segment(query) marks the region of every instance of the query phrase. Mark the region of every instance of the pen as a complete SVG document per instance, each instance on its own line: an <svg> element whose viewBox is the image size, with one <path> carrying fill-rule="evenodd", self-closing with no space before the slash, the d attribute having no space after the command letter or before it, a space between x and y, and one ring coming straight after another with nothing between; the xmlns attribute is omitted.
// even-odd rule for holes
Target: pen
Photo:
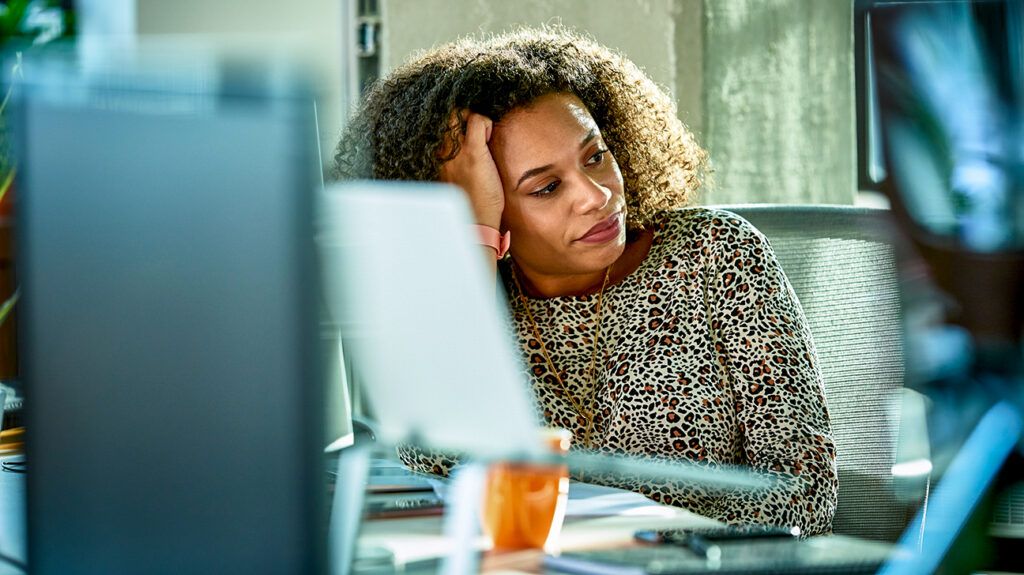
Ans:
<svg viewBox="0 0 1024 575"><path fill-rule="evenodd" d="M661 544L665 543L663 538L658 532L650 530L642 530L634 533L634 536L637 540L652 544Z"/></svg>

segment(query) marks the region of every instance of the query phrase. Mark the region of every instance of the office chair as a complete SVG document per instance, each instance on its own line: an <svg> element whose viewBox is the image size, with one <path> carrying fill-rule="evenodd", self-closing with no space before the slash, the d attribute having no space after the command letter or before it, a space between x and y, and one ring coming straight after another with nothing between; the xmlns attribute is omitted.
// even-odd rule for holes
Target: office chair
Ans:
<svg viewBox="0 0 1024 575"><path fill-rule="evenodd" d="M904 373L900 294L887 211L845 206L734 205L716 207L736 213L756 226L768 238L803 307L816 345L828 402L837 453L839 483L838 504L832 527L836 533L895 542L922 500L908 502L895 494L892 471L896 456Z"/></svg>

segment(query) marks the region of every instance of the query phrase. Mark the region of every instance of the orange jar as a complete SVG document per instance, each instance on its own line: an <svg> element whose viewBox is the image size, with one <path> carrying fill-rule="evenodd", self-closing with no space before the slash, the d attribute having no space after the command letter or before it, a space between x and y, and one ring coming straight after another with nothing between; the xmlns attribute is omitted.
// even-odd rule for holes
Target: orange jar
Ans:
<svg viewBox="0 0 1024 575"><path fill-rule="evenodd" d="M568 496L569 476L567 466L514 463L499 463L491 466L488 472L484 497L483 514L483 530L491 537L495 549L510 550L533 548L552 549L556 544L564 517ZM569 450L572 434L566 429L550 429L543 432L547 444L554 453L564 454Z"/></svg>

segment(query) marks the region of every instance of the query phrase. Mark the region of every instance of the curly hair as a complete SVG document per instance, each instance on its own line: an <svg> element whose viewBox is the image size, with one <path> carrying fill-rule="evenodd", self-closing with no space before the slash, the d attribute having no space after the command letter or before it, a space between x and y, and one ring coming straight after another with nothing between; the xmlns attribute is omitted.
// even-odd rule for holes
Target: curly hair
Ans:
<svg viewBox="0 0 1024 575"><path fill-rule="evenodd" d="M334 176L339 179L438 180L440 166L458 153L458 131L465 131L466 119L460 111L467 109L498 122L506 114L552 92L576 95L588 108L622 171L627 203L627 228L647 228L658 211L686 205L705 179L707 155L678 118L672 99L628 59L577 33L557 26L540 29L525 28L488 38L466 38L422 53L371 86L344 132L335 152ZM455 112L460 122L450 121Z"/></svg>

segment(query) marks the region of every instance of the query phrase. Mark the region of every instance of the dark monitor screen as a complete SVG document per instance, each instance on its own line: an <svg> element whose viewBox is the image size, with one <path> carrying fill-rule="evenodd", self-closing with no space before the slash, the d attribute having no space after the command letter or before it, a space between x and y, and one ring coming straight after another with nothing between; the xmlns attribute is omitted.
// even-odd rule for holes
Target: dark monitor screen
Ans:
<svg viewBox="0 0 1024 575"><path fill-rule="evenodd" d="M1021 342L1024 323L1024 155L1021 104L1024 100L1024 52L1021 45L1024 4L1018 0L858 0L859 82L862 97L860 120L867 120L869 173L891 200L903 241L900 250L908 384L928 396L927 409L921 412L929 425L924 462L932 486L918 519L905 533L903 541L919 548L921 562L885 573L932 572L958 538L959 551L972 550L982 540L1019 527L1018 512L1007 487L1020 483L1019 463L1004 463L1019 444L1024 377ZM997 514L974 508L993 483ZM988 550L952 570L981 567ZM996 570L1009 565L987 565Z"/></svg>
<svg viewBox="0 0 1024 575"><path fill-rule="evenodd" d="M989 253L1024 249L1024 194L1020 194L1022 157L1020 112L1024 97L1024 44L1020 43L1024 26L1024 3L1014 0L857 0L855 7L859 181L861 189L876 189L898 194L896 209L905 210L914 225L939 240L955 241L968 250Z"/></svg>
<svg viewBox="0 0 1024 575"><path fill-rule="evenodd" d="M64 48L26 56L18 79L14 130L18 139L18 268L22 291L20 341L26 388L29 564L33 573L310 573L324 570L324 526L320 373L311 204L318 181L312 94L275 64L163 50L153 57L139 49L88 63Z"/></svg>

